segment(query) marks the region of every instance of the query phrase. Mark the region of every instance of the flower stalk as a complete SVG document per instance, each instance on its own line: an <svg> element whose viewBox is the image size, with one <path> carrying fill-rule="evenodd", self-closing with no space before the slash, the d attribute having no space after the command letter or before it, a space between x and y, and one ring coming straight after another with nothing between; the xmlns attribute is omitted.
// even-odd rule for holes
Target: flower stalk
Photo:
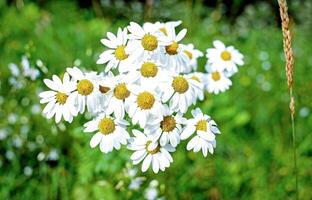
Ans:
<svg viewBox="0 0 312 200"><path fill-rule="evenodd" d="M298 182L298 176L297 159L296 144L295 123L295 101L293 91L293 79L294 59L294 55L293 57L291 34L289 27L289 22L288 9L286 0L278 0L281 22L283 38L283 45L286 63L285 66L286 71L287 83L289 91L290 101L289 106L291 118L292 130L292 141L293 151L294 167L295 179L296 195L296 199L299 199Z"/></svg>

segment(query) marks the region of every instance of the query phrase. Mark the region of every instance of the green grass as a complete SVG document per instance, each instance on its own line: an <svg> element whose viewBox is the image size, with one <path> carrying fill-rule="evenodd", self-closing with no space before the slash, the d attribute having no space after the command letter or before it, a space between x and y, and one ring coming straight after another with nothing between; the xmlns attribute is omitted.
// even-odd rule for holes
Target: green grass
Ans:
<svg viewBox="0 0 312 200"><path fill-rule="evenodd" d="M88 10L81 10L67 2L50 3L45 9L39 9L35 4L28 4L20 10L0 4L0 94L4 101L0 106L0 129L5 129L10 133L5 140L0 140L0 199L143 199L144 190L152 179L159 180L159 194L167 199L295 199L295 186L291 138L291 127L288 106L289 100L284 67L281 32L275 22L258 27L247 21L244 25L231 25L224 20L216 19L212 16L203 18L193 15L194 24L183 15L184 25L189 31L185 41L194 43L197 48L203 51L212 45L213 39L219 39L238 48L245 56L246 65L232 78L233 86L228 92L218 95L206 95L206 100L200 103L200 107L208 114L213 117L220 127L222 134L217 137L217 147L214 155L203 158L201 154L186 151L184 142L173 155L174 159L172 166L163 173L155 175L150 171L145 174L138 172L140 176L145 176L146 180L139 191L128 190L129 178L124 176L124 169L129 163L130 152L124 148L120 151L105 155L98 150L89 148L90 135L82 132L82 124L87 120L83 117L77 118L72 124L64 123L59 125L31 112L32 106L39 104L38 91L45 88L42 79L50 78L52 74L62 74L66 68L79 59L83 68L101 71L104 67L95 64L97 57L104 49L100 41L107 31L116 31L119 26L125 26L129 21L105 18L101 19L97 18ZM295 91L297 112L296 119L300 199L311 199L312 135L312 114L303 115L303 110L312 110L312 62L311 33L304 24L294 24L295 80ZM28 56L34 66L37 59L41 59L49 71L36 81L24 80L24 88L17 90L8 85L10 74L7 65L12 62L19 63L23 54ZM60 157L57 161L38 161L37 157L40 152L48 154L51 149L57 149ZM23 144L19 149L12 144L16 137L22 138ZM33 172L31 176L24 175L24 166L32 166ZM18 119L16 123L10 123L8 119L12 113L16 114ZM8 150L15 153L11 161L6 156ZM202 69L206 59L201 59L200 64ZM28 130L26 135L21 133L26 126ZM198 8L185 10L191 13Z"/></svg>

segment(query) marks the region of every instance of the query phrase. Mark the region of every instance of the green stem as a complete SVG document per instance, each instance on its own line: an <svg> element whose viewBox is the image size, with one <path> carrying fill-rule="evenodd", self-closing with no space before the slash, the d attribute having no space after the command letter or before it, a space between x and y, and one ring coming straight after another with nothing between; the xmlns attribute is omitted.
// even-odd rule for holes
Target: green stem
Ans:
<svg viewBox="0 0 312 200"><path fill-rule="evenodd" d="M292 132L292 143L293 151L294 167L295 179L296 195L296 199L298 200L299 198L298 180L298 175L297 158L296 142L295 125L294 113L291 112L291 116ZM291 99L293 99L293 92L292 88L290 88L289 93Z"/></svg>

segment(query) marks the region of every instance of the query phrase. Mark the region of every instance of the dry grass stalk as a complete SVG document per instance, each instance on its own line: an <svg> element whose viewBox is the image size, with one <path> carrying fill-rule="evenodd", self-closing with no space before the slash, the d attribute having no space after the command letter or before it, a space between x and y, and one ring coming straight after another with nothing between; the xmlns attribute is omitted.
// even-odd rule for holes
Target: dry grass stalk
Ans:
<svg viewBox="0 0 312 200"><path fill-rule="evenodd" d="M294 59L293 55L291 37L291 33L289 29L289 21L288 10L286 0L278 0L279 8L281 19L282 30L283 36L284 51L286 63L285 70L286 68L286 74L290 97L290 102L289 106L290 110L292 126L292 139L294 159L294 164L296 191L296 199L299 199L298 182L297 158L296 153L296 145L295 124L295 120L294 122L295 114L295 101L293 93L293 79Z"/></svg>
<svg viewBox="0 0 312 200"><path fill-rule="evenodd" d="M289 21L288 10L286 0L278 0L280 11L281 20L282 26L283 40L284 46L284 50L286 62L286 71L287 83L290 91L291 90L292 92L293 84L293 70L294 62L293 53L291 45L292 45L291 37L291 33L289 29ZM291 114L293 115L295 114L295 110L294 99L295 98L291 97L290 106Z"/></svg>

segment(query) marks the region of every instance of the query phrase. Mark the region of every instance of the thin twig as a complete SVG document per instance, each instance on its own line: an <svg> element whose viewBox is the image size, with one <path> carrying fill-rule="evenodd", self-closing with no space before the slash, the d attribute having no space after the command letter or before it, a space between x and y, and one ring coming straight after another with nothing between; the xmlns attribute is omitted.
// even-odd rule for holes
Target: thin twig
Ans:
<svg viewBox="0 0 312 200"><path fill-rule="evenodd" d="M296 199L299 199L298 180L297 156L296 147L295 121L295 101L293 91L293 75L294 61L293 52L291 46L291 34L289 28L289 18L287 10L288 10L286 0L278 0L279 7L281 19L283 38L284 49L286 64L285 69L286 67L286 72L287 82L289 90L290 102L289 106L291 118L292 130L292 143L293 149L294 167L295 175L296 195Z"/></svg>

